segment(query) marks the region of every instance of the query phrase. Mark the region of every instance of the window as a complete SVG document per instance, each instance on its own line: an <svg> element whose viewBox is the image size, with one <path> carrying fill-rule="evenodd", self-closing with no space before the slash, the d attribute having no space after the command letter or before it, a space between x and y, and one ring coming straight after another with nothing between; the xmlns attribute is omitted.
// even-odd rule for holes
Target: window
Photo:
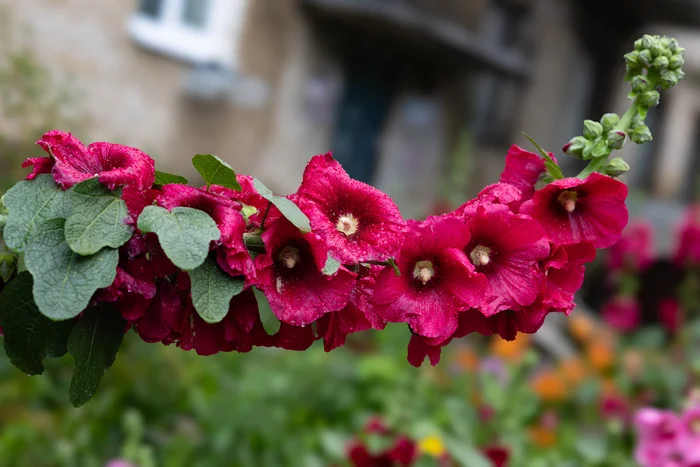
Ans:
<svg viewBox="0 0 700 467"><path fill-rule="evenodd" d="M228 68L235 68L238 64L238 48L244 23L245 10L249 0L139 0L137 11L131 17L128 25L130 34L135 41L144 47L169 56L196 64L213 64L222 65Z"/></svg>

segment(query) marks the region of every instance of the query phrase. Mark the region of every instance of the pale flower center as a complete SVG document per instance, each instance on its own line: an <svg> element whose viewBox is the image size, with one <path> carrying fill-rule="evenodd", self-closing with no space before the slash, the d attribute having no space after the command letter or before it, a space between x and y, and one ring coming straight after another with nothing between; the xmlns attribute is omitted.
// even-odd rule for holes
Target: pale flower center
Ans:
<svg viewBox="0 0 700 467"><path fill-rule="evenodd" d="M281 263L286 267L290 269L294 268L299 262L300 258L299 249L290 246L286 246L281 252L278 257Z"/></svg>
<svg viewBox="0 0 700 467"><path fill-rule="evenodd" d="M476 266L486 266L490 261L490 257L491 249L485 246L478 245L471 251L470 256L472 263Z"/></svg>
<svg viewBox="0 0 700 467"><path fill-rule="evenodd" d="M413 274L413 278L421 281L424 285L434 277L435 271L433 265L431 261L420 261L415 264Z"/></svg>
<svg viewBox="0 0 700 467"><path fill-rule="evenodd" d="M340 216L336 224L336 229L347 236L350 236L356 233L358 229L358 220L351 214L345 214Z"/></svg>
<svg viewBox="0 0 700 467"><path fill-rule="evenodd" d="M576 192L568 190L562 192L558 197L558 201L564 208L568 213L572 213L576 208L576 204L578 196Z"/></svg>

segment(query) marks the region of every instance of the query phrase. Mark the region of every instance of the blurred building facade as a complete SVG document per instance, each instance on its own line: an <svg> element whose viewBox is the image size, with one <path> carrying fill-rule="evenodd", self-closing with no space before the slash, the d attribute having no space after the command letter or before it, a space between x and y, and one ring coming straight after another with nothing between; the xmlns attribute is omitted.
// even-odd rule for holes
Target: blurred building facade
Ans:
<svg viewBox="0 0 700 467"><path fill-rule="evenodd" d="M353 176L375 184L395 197L406 216L425 215L441 195L441 181L463 178L454 188L469 193L498 178L509 143L527 144L519 130L525 130L548 149L555 150L579 131L580 122L598 110L591 103L590 89L600 83L601 45L587 42L592 2L561 0L151 0L98 3L87 0L2 0L17 23L29 24L28 38L54 73L71 76L82 89L93 123L90 134L78 136L93 140L111 140L143 148L155 157L161 169L189 173L190 158L197 153L214 153L228 161L238 172L255 174L281 193L294 192L309 156L331 150ZM631 182L667 197L684 197L688 171L698 170L694 136L697 117L685 120L683 157L666 143L679 141L676 110L691 105L680 93L700 92L694 85L685 83L680 92L674 90L665 109L660 140L652 149L677 156L658 173L659 157L646 156L645 173ZM622 54L636 30L632 23L616 36ZM625 107L612 97L627 94L616 87L605 91L619 112ZM610 0L609 4L624 8L625 0Z"/></svg>

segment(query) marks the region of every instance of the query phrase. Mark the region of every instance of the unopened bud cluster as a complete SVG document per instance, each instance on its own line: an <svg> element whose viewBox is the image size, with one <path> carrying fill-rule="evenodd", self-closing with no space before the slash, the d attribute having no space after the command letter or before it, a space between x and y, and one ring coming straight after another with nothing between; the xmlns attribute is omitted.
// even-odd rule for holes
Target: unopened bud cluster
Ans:
<svg viewBox="0 0 700 467"><path fill-rule="evenodd" d="M583 134L572 139L563 149L568 154L584 160L590 160L595 158L604 157L610 154L612 150L621 149L627 135L625 131L616 128L621 118L616 114L610 113L604 115L598 123L592 120L584 120Z"/></svg>
<svg viewBox="0 0 700 467"><path fill-rule="evenodd" d="M652 107L658 103L658 97L657 86L664 90L668 89L676 85L685 75L682 69L684 62L684 49L680 47L677 40L666 37L647 35L635 42L635 50L625 55L626 66L626 80L631 82L634 96L640 96L647 108Z"/></svg>

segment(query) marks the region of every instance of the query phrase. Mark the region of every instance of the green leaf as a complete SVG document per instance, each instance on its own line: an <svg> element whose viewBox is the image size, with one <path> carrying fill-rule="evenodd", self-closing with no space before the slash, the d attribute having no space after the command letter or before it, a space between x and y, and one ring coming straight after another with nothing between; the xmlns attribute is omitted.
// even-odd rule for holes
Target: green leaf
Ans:
<svg viewBox="0 0 700 467"><path fill-rule="evenodd" d="M281 323L272 310L268 300L264 293L256 287L253 287L254 294L258 305L259 313L262 324L266 332L270 335L276 334L280 330Z"/></svg>
<svg viewBox="0 0 700 467"><path fill-rule="evenodd" d="M299 208L295 203L285 197L274 195L271 190L262 183L258 179L254 178L254 188L262 197L269 201L278 208L282 215L303 232L305 233L311 231L310 222L308 218Z"/></svg>
<svg viewBox="0 0 700 467"><path fill-rule="evenodd" d="M237 181L235 173L231 166L216 156L208 154L198 154L192 160L193 165L204 179L208 190L211 185L217 185L240 191L241 187Z"/></svg>
<svg viewBox="0 0 700 467"><path fill-rule="evenodd" d="M168 184L180 184L187 185L189 181L184 177L178 175L166 173L165 172L155 171L155 178L154 187L159 188Z"/></svg>
<svg viewBox="0 0 700 467"><path fill-rule="evenodd" d="M104 374L115 361L117 352L123 339L126 322L116 310L106 306L101 306L89 310L81 319L76 322L68 339L67 349L74 359L74 373L70 385L69 392L70 400L74 407L78 407L89 401L95 393Z"/></svg>
<svg viewBox="0 0 700 467"><path fill-rule="evenodd" d="M543 157L545 166L550 174L555 180L564 178L563 172L562 172L560 167L556 164L550 155L530 136L523 132L523 134L537 149Z"/></svg>
<svg viewBox="0 0 700 467"><path fill-rule="evenodd" d="M341 263L335 259L329 254L326 262L321 272L325 275L332 276L340 269Z"/></svg>
<svg viewBox="0 0 700 467"><path fill-rule="evenodd" d="M126 223L129 215L126 203L120 198L122 190L111 191L103 185L96 178L87 180L73 187L69 193L72 211L65 224L65 235L67 243L72 250L81 255L93 255L105 247L118 248L127 242L132 236L134 228Z"/></svg>
<svg viewBox="0 0 700 467"><path fill-rule="evenodd" d="M44 174L31 181L27 180L21 181L11 188L3 197L3 201L9 211L6 225L4 229L3 236L8 247L18 252L23 251L28 241L42 224L52 219L69 217L70 211L70 205L65 194L54 181L50 175Z"/></svg>
<svg viewBox="0 0 700 467"><path fill-rule="evenodd" d="M159 242L168 258L179 268L185 270L192 270L200 266L208 256L210 243L220 238L220 232L214 220L206 213L196 209L184 207L177 207L169 211L159 206L147 206L138 218L138 228L144 232L153 232L158 236Z"/></svg>
<svg viewBox="0 0 700 467"><path fill-rule="evenodd" d="M6 245L1 236L0 237L0 280L5 283L9 282L18 267L18 255L10 250Z"/></svg>
<svg viewBox="0 0 700 467"><path fill-rule="evenodd" d="M44 370L43 359L47 357L62 357L66 352L67 341L74 321L55 322L42 315L33 300L32 295L32 277L30 273L25 272L20 274L11 282L5 288L0 296L0 325L4 332L4 345L6 353L12 364L28 375L35 375L42 374Z"/></svg>
<svg viewBox="0 0 700 467"><path fill-rule="evenodd" d="M468 444L465 440L448 437L443 440L447 451L454 460L462 467L488 467L492 464L472 446Z"/></svg>
<svg viewBox="0 0 700 467"><path fill-rule="evenodd" d="M232 298L242 292L244 287L244 279L231 277L218 266L215 254L211 254L201 266L189 272L193 305L202 319L208 323L218 323L225 317L229 310L229 304Z"/></svg>
<svg viewBox="0 0 700 467"><path fill-rule="evenodd" d="M63 219L54 219L41 225L41 229L34 233L31 243L26 244L25 261L27 268L34 278L33 293L35 301L41 313L53 320L65 320L75 317L87 307L92 296L98 289L108 287L114 282L118 260L118 250L106 248L91 256L81 256L71 250L65 240Z"/></svg>

